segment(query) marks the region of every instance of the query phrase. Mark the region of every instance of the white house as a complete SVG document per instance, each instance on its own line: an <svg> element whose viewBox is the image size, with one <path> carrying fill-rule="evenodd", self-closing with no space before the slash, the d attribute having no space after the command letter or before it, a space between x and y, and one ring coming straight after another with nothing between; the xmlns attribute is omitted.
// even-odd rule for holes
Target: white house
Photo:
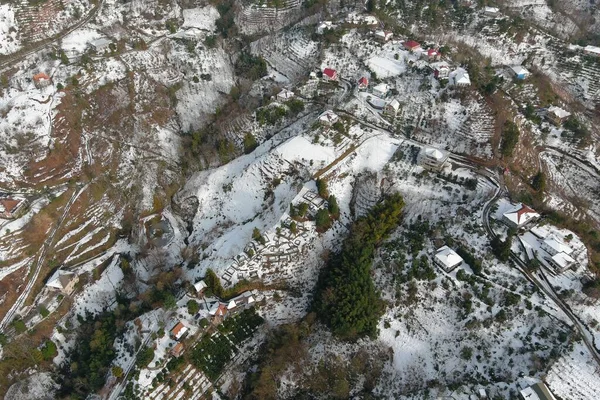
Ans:
<svg viewBox="0 0 600 400"><path fill-rule="evenodd" d="M106 51L109 47L112 42L112 41L106 38L100 38L95 40L94 40L89 43L89 47L97 53L102 53Z"/></svg>
<svg viewBox="0 0 600 400"><path fill-rule="evenodd" d="M600 47L592 46L587 45L583 50L585 54L591 55L600 56Z"/></svg>
<svg viewBox="0 0 600 400"><path fill-rule="evenodd" d="M435 263L447 272L449 272L463 263L463 259L452 249L445 245L437 250L434 259Z"/></svg>
<svg viewBox="0 0 600 400"><path fill-rule="evenodd" d="M78 276L73 272L59 269L47 280L46 285L47 287L60 290L63 294L68 295L72 293L78 280Z"/></svg>
<svg viewBox="0 0 600 400"><path fill-rule="evenodd" d="M528 70L524 67L520 65L515 65L510 67L510 68L517 79L522 80L527 79L531 74L529 70Z"/></svg>
<svg viewBox="0 0 600 400"><path fill-rule="evenodd" d="M317 27L316 32L318 34L323 34L324 31L330 29L334 29L335 27L331 21L324 21Z"/></svg>
<svg viewBox="0 0 600 400"><path fill-rule="evenodd" d="M331 126L338 122L339 118L337 114L330 110L327 110L319 116L319 120L323 125L327 126Z"/></svg>
<svg viewBox="0 0 600 400"><path fill-rule="evenodd" d="M393 32L387 31L379 30L374 33L376 40L377 40L384 43L387 42L393 38Z"/></svg>
<svg viewBox="0 0 600 400"><path fill-rule="evenodd" d="M471 84L470 78L468 73L464 68L458 68L449 74L449 84L454 85L458 87L463 87L470 86Z"/></svg>
<svg viewBox="0 0 600 400"><path fill-rule="evenodd" d="M431 65L434 71L434 74L435 78L440 79L447 79L449 76L450 72L450 68L448 64L448 63L441 61L443 62L438 62Z"/></svg>
<svg viewBox="0 0 600 400"><path fill-rule="evenodd" d="M570 255L563 252L561 252L554 255L548 260L552 265L558 273L562 273L573 266L577 264L576 260L571 257Z"/></svg>
<svg viewBox="0 0 600 400"><path fill-rule="evenodd" d="M560 238L552 234L545 238L545 239L541 246L541 248L547 252L552 256L561 253L565 253L566 255L570 255L573 253L573 249L566 243Z"/></svg>
<svg viewBox="0 0 600 400"><path fill-rule="evenodd" d="M496 7L485 7L484 9L484 13L485 15L495 17L499 15L500 14L500 10Z"/></svg>
<svg viewBox="0 0 600 400"><path fill-rule="evenodd" d="M512 228L518 229L535 220L537 220L540 216L539 214L529 207L519 202L516 207L508 211L503 214L502 221L507 225Z"/></svg>
<svg viewBox="0 0 600 400"><path fill-rule="evenodd" d="M443 168L449 157L449 153L443 150L431 147L423 147L419 154L420 164L424 167L428 169L436 170L440 170Z"/></svg>
<svg viewBox="0 0 600 400"><path fill-rule="evenodd" d="M374 86L372 90L373 95L383 98L386 97L390 89L388 84L382 83L381 84Z"/></svg>
<svg viewBox="0 0 600 400"><path fill-rule="evenodd" d="M284 102L294 98L295 94L291 91L288 90L284 88L277 94L276 99L281 102Z"/></svg>
<svg viewBox="0 0 600 400"><path fill-rule="evenodd" d="M204 280L200 280L199 282L194 283L194 285L193 285L195 289L197 294L201 294L207 287L207 285Z"/></svg>

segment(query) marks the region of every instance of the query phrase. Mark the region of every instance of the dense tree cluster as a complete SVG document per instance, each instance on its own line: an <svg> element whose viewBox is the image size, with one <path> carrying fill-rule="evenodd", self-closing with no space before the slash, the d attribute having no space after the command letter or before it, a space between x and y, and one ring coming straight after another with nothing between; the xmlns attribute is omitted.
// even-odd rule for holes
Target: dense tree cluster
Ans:
<svg viewBox="0 0 600 400"><path fill-rule="evenodd" d="M494 254L499 260L504 261L508 261L511 253L511 248L513 232L509 232L507 239L503 241L499 236L493 238L490 243L492 250Z"/></svg>
<svg viewBox="0 0 600 400"><path fill-rule="evenodd" d="M518 128L515 123L510 121L506 121L504 125L502 133L501 152L504 157L511 157L517 144L519 140L519 132Z"/></svg>
<svg viewBox="0 0 600 400"><path fill-rule="evenodd" d="M383 306L371 277L371 267L376 249L398 224L404 205L402 197L398 194L394 194L374 207L370 213L355 222L349 236L344 242L341 252L331 257L328 267L324 268L318 282L317 291L314 302L314 307L320 319L326 323L336 335L342 338L352 340L365 335L375 336L377 323L383 310Z"/></svg>
<svg viewBox="0 0 600 400"><path fill-rule="evenodd" d="M239 57L235 64L235 70L236 74L247 78L253 80L259 79L267 74L267 66L266 62L262 57L254 55L248 52L242 52Z"/></svg>

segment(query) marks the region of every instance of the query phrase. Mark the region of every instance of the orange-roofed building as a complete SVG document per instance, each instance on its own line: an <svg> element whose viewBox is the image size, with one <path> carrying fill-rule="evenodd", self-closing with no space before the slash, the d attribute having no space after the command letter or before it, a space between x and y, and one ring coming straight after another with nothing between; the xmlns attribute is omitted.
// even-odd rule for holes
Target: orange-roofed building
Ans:
<svg viewBox="0 0 600 400"><path fill-rule="evenodd" d="M34 85L38 88L43 88L49 86L51 83L51 78L45 73L41 72L33 76Z"/></svg>

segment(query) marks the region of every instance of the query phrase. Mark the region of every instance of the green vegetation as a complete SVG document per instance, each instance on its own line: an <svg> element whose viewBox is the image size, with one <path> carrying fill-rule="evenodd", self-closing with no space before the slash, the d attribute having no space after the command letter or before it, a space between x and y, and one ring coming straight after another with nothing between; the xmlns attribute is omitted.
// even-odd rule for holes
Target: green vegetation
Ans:
<svg viewBox="0 0 600 400"><path fill-rule="evenodd" d="M336 197L334 195L330 195L328 199L328 208L329 214L333 217L331 218L338 219L339 217L339 205L338 205Z"/></svg>
<svg viewBox="0 0 600 400"><path fill-rule="evenodd" d="M327 199L329 196L329 194L327 186L327 182L323 179L317 178L316 180L316 184L318 193L323 199Z"/></svg>
<svg viewBox="0 0 600 400"><path fill-rule="evenodd" d="M328 209L319 209L315 217L316 228L318 232L324 232L328 230L331 226L331 220Z"/></svg>
<svg viewBox="0 0 600 400"><path fill-rule="evenodd" d="M218 2L217 7L220 17L216 21L216 27L218 32L225 38L230 38L235 37L238 31L234 18L235 18L235 8L234 10L235 0L224 0Z"/></svg>
<svg viewBox="0 0 600 400"><path fill-rule="evenodd" d="M258 145L258 144L255 137L250 133L246 133L243 140L244 150L245 154L248 154L255 150Z"/></svg>
<svg viewBox="0 0 600 400"><path fill-rule="evenodd" d="M235 64L235 70L236 74L247 78L253 80L259 79L267 74L267 65L265 60L260 56L255 56L250 53L246 52L242 52L239 57Z"/></svg>
<svg viewBox="0 0 600 400"><path fill-rule="evenodd" d="M192 299L190 299L187 304L188 313L191 315L195 315L199 312L200 306L198 302Z"/></svg>
<svg viewBox="0 0 600 400"><path fill-rule="evenodd" d="M12 323L13 326L18 334L22 333L26 331L26 326L24 322L20 319L15 319Z"/></svg>
<svg viewBox="0 0 600 400"><path fill-rule="evenodd" d="M365 335L374 336L379 317L383 311L383 305L371 279L371 266L376 249L398 224L404 204L402 197L398 194L394 194L381 203L375 206L368 215L359 219L354 223L350 235L344 242L341 252L331 257L328 266L323 269L318 281L316 294L313 306L321 320L330 327L334 334L341 338L353 340Z"/></svg>
<svg viewBox="0 0 600 400"><path fill-rule="evenodd" d="M154 348L150 346L149 346L139 351L139 352L137 356L136 363L137 366L142 368L147 366L154 358L155 352L154 353Z"/></svg>
<svg viewBox="0 0 600 400"><path fill-rule="evenodd" d="M480 260L476 258L473 254L464 247L460 245L456 250L456 252L471 268L476 275L480 275L482 271L482 265Z"/></svg>
<svg viewBox="0 0 600 400"><path fill-rule="evenodd" d="M508 261L511 253L512 236L514 236L514 232L509 232L506 240L501 240L499 236L493 238L490 243L492 250L494 254L499 260L504 261Z"/></svg>
<svg viewBox="0 0 600 400"><path fill-rule="evenodd" d="M510 121L506 121L503 128L501 147L501 154L505 157L511 157L517 144L519 140L519 132L518 128L515 123Z"/></svg>
<svg viewBox="0 0 600 400"><path fill-rule="evenodd" d="M545 190L546 186L546 175L543 171L539 171L533 178L531 184L534 189L539 192L543 192Z"/></svg>
<svg viewBox="0 0 600 400"><path fill-rule="evenodd" d="M288 112L286 108L281 106L272 106L262 107L256 111L256 118L260 125L273 125L277 123L286 116L287 116Z"/></svg>
<svg viewBox="0 0 600 400"><path fill-rule="evenodd" d="M252 239L264 245L266 242L259 229L255 227L253 230L252 237Z"/></svg>
<svg viewBox="0 0 600 400"><path fill-rule="evenodd" d="M583 125L582 125L578 119L572 116L565 122L563 126L567 129L573 133L573 138L579 142L583 142L590 137L590 133L588 129Z"/></svg>
<svg viewBox="0 0 600 400"><path fill-rule="evenodd" d="M56 344L52 341L48 339L40 349L42 357L45 361L49 361L53 359L58 353Z"/></svg>
<svg viewBox="0 0 600 400"><path fill-rule="evenodd" d="M305 107L304 102L299 99L292 99L288 101L285 104L289 109L291 113L296 114L297 114L303 111Z"/></svg>
<svg viewBox="0 0 600 400"><path fill-rule="evenodd" d="M224 368L238 350L236 346L253 335L254 331L265 321L256 312L254 308L250 308L241 312L239 315L226 319L219 327L219 333L215 335L205 335L192 351L191 357L191 361L194 365L202 370L212 380L217 379L220 375Z"/></svg>

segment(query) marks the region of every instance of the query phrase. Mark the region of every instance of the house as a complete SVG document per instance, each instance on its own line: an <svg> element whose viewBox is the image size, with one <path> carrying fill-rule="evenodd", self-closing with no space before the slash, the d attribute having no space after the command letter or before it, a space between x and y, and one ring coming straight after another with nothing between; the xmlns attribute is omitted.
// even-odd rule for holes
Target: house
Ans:
<svg viewBox="0 0 600 400"><path fill-rule="evenodd" d="M393 38L393 32L380 30L376 31L375 34L374 33L376 40L383 43L387 42Z"/></svg>
<svg viewBox="0 0 600 400"><path fill-rule="evenodd" d="M541 246L541 248L552 256L556 255L560 253L565 253L566 255L570 255L573 253L573 249L566 243L560 238L553 234L546 237Z"/></svg>
<svg viewBox="0 0 600 400"><path fill-rule="evenodd" d="M317 27L316 32L318 34L322 34L327 30L334 29L335 27L331 21L324 21Z"/></svg>
<svg viewBox="0 0 600 400"><path fill-rule="evenodd" d="M181 322L179 322L171 329L170 333L170 337L174 340L178 341L185 337L185 336L188 332L188 328Z"/></svg>
<svg viewBox="0 0 600 400"><path fill-rule="evenodd" d="M288 90L284 88L278 93L276 97L277 101L284 102L292 99L295 95L293 92Z"/></svg>
<svg viewBox="0 0 600 400"><path fill-rule="evenodd" d="M232 311L232 310L236 309L237 305L235 301L235 300L232 299L227 305L227 309L228 311Z"/></svg>
<svg viewBox="0 0 600 400"><path fill-rule="evenodd" d="M600 47L592 46L587 45L583 50L584 53L588 55L600 56Z"/></svg>
<svg viewBox="0 0 600 400"><path fill-rule="evenodd" d="M499 15L500 15L500 11L498 8L494 7L485 7L484 10L484 14L488 16L495 17Z"/></svg>
<svg viewBox="0 0 600 400"><path fill-rule="evenodd" d="M461 68L457 68L456 70L452 71L449 75L449 84L459 87L465 87L470 86L471 83L470 78L468 73L465 69Z"/></svg>
<svg viewBox="0 0 600 400"><path fill-rule="evenodd" d="M200 280L199 282L194 283L194 285L193 285L195 289L197 294L199 295L203 294L204 291L207 287L207 285L204 280Z"/></svg>
<svg viewBox="0 0 600 400"><path fill-rule="evenodd" d="M69 295L73 292L78 281L78 276L73 272L61 269L58 269L48 280L46 283L46 286L52 289L58 289L64 295Z"/></svg>
<svg viewBox="0 0 600 400"><path fill-rule="evenodd" d="M323 71L323 79L327 81L337 81L338 78L337 73L334 69L329 68L325 68Z"/></svg>
<svg viewBox="0 0 600 400"><path fill-rule="evenodd" d="M170 354L173 356L178 358L179 357L183 354L184 348L183 343L179 342L170 350Z"/></svg>
<svg viewBox="0 0 600 400"><path fill-rule="evenodd" d="M516 207L504 213L502 217L502 221L508 226L516 229L520 228L533 221L537 220L540 216L539 214L529 207L519 202Z"/></svg>
<svg viewBox="0 0 600 400"><path fill-rule="evenodd" d="M557 273L562 273L569 269L577 264L576 260L571 257L570 255L563 252L561 252L554 255L548 260L555 269Z"/></svg>
<svg viewBox="0 0 600 400"><path fill-rule="evenodd" d="M337 114L330 110L327 110L319 116L319 119L320 123L326 126L331 126L338 122L339 118Z"/></svg>
<svg viewBox="0 0 600 400"><path fill-rule="evenodd" d="M108 50L110 45L112 41L106 38L101 38L91 41L89 44L89 48L96 52L97 53L103 53L107 50Z"/></svg>
<svg viewBox="0 0 600 400"><path fill-rule="evenodd" d="M384 108L384 114L388 116L395 117L397 114L400 108L400 104L398 100L397 99L393 99L393 100L387 103Z"/></svg>
<svg viewBox="0 0 600 400"><path fill-rule="evenodd" d="M366 90L368 87L368 78L364 77L361 77L358 81L358 89L361 90Z"/></svg>
<svg viewBox="0 0 600 400"><path fill-rule="evenodd" d="M428 62L429 61L436 61L440 59L441 57L441 55L437 49L434 49L432 48L428 50L426 54Z"/></svg>
<svg viewBox="0 0 600 400"><path fill-rule="evenodd" d="M419 155L420 163L424 168L435 170L441 170L444 166L449 157L449 153L445 151L436 148L430 147L423 147Z"/></svg>
<svg viewBox="0 0 600 400"><path fill-rule="evenodd" d="M375 86L372 91L373 95L374 95L381 98L385 98L387 95L390 89L389 85L384 83Z"/></svg>
<svg viewBox="0 0 600 400"><path fill-rule="evenodd" d="M403 45L405 49L412 52L413 51L415 51L421 49L421 45L417 42L413 40L409 40L405 42L404 41Z"/></svg>
<svg viewBox="0 0 600 400"><path fill-rule="evenodd" d="M432 65L434 72L434 74L435 78L440 80L444 79L448 79L450 72L450 68L447 62L439 62L434 65Z"/></svg>
<svg viewBox="0 0 600 400"><path fill-rule="evenodd" d="M43 72L33 75L33 79L35 87L39 89L44 88L50 85L51 83L51 79L46 73Z"/></svg>
<svg viewBox="0 0 600 400"><path fill-rule="evenodd" d="M539 382L526 388L526 389L520 391L520 397L524 400L556 400L556 399L543 382Z"/></svg>
<svg viewBox="0 0 600 400"><path fill-rule="evenodd" d="M527 79L531 73L527 69L520 65L516 65L510 67L512 71L516 78L516 79L521 80Z"/></svg>
<svg viewBox="0 0 600 400"><path fill-rule="evenodd" d="M559 107L554 106L550 106L548 110L547 116L550 121L557 126L559 126L563 124L571 115L569 112Z"/></svg>
<svg viewBox="0 0 600 400"><path fill-rule="evenodd" d="M27 200L19 198L2 197L4 198L0 198L0 218L9 219L14 219L21 215L26 209L28 204Z"/></svg>
<svg viewBox="0 0 600 400"><path fill-rule="evenodd" d="M438 249L436 253L434 258L434 262L439 266L446 272L450 272L457 267L463 263L463 259L453 250L445 245Z"/></svg>

